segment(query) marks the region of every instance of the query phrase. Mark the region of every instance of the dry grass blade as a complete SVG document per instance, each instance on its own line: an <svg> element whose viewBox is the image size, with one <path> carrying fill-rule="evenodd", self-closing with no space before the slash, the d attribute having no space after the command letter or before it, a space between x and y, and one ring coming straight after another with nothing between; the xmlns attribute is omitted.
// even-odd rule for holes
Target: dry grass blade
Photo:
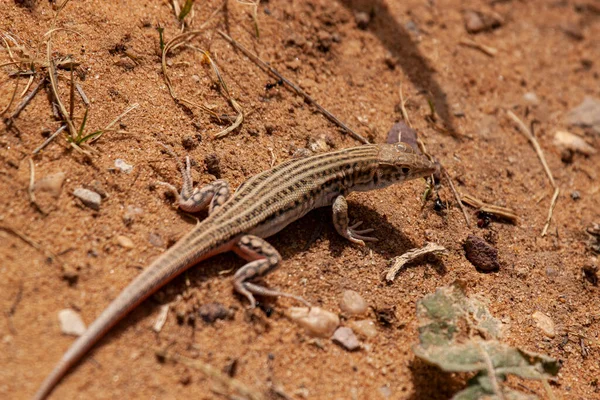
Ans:
<svg viewBox="0 0 600 400"><path fill-rule="evenodd" d="M451 179L448 173L445 168L441 168L441 170L446 178L447 181L453 194L458 205L462 212L466 222L466 226L470 226L470 219L466 210L463 204L460 196L458 192L455 188Z"/></svg>
<svg viewBox="0 0 600 400"><path fill-rule="evenodd" d="M401 255L392 259L393 264L386 274L386 280L389 282L393 282L397 274L403 266L412 261L427 254L439 254L447 252L447 249L440 245L433 243L427 243L425 247L412 249Z"/></svg>
<svg viewBox="0 0 600 400"><path fill-rule="evenodd" d="M57 78L56 73L56 69L52 58L51 39L51 32L47 42L47 57L49 77L51 86L52 92L57 104L62 117L64 119L67 126L70 137L75 138L77 135L77 130L73 122L69 117L69 114L60 97L58 90ZM55 31L58 29L54 29L49 32Z"/></svg>
<svg viewBox="0 0 600 400"><path fill-rule="evenodd" d="M260 1L261 0L247 1L242 0L238 0L236 1L240 4L252 6L252 15L255 31L256 38L258 39L260 36L259 28L258 23L258 8Z"/></svg>
<svg viewBox="0 0 600 400"><path fill-rule="evenodd" d="M32 152L32 156L37 154L43 149L57 136L68 126L64 125L63 125L49 137L39 146Z"/></svg>
<svg viewBox="0 0 600 400"><path fill-rule="evenodd" d="M409 118L408 113L405 107L406 102L403 95L402 84L400 82L399 89L400 105L401 111L403 118L408 126L412 128L412 125Z"/></svg>
<svg viewBox="0 0 600 400"><path fill-rule="evenodd" d="M468 205L478 209L486 213L491 214L504 219L508 220L513 223L516 223L518 218L515 212L511 209L504 207L488 204L475 197L468 194L461 194L461 198L462 202Z"/></svg>
<svg viewBox="0 0 600 400"><path fill-rule="evenodd" d="M122 113L118 116L103 129L93 133L89 135L82 139L82 141L88 140L92 143L99 139L105 132L112 130L112 127L120 120L129 113L139 107L139 103L135 103L129 107Z"/></svg>
<svg viewBox="0 0 600 400"><path fill-rule="evenodd" d="M279 80L283 81L285 84L308 102L313 105L325 116L331 121L340 127L352 137L364 144L369 144L368 140L347 126L335 116L320 105L310 96L299 87L283 76L276 70L255 55L253 54L240 44L225 33L219 30L217 32L226 40L231 44L238 49L252 61L265 71L272 74L274 76Z"/></svg>
<svg viewBox="0 0 600 400"><path fill-rule="evenodd" d="M166 59L168 52L184 44L198 35L203 32L197 30L184 33L176 36L166 43L163 50L162 57L162 68L165 81L169 89L170 94L175 101L198 107L202 110L209 113L217 118L219 118L215 112L206 106L198 104L187 99L178 97L174 90L172 82L168 74ZM242 123L244 118L242 108L231 95L227 86L216 64L208 51L188 44L187 47L199 52L203 55L204 59L209 63L228 101L238 114L233 124L215 135L216 139L224 137L239 127Z"/></svg>
<svg viewBox="0 0 600 400"><path fill-rule="evenodd" d="M10 108L16 97L16 96L18 89L18 79L15 79L15 84L13 92L9 102L5 107L0 113L0 116L4 115Z"/></svg>
<svg viewBox="0 0 600 400"><path fill-rule="evenodd" d="M546 235L550 224L557 201L560 191L558 187L555 187L555 188L551 202L545 224L541 235L542 237Z"/></svg>
<svg viewBox="0 0 600 400"><path fill-rule="evenodd" d="M230 377L211 365L196 359L192 359L176 354L170 354L162 350L157 350L156 355L161 358L182 364L186 366L200 371L206 375L224 385L228 389L237 393L246 398L254 400L261 400L265 398L258 392L250 388L238 380Z"/></svg>
<svg viewBox="0 0 600 400"><path fill-rule="evenodd" d="M545 158L544 154L539 143L531 131L527 127L511 110L507 110L507 114L516 124L533 146L553 188L555 189L550 206L547 219L541 234L542 238L545 236L549 227L560 191L556 184Z"/></svg>

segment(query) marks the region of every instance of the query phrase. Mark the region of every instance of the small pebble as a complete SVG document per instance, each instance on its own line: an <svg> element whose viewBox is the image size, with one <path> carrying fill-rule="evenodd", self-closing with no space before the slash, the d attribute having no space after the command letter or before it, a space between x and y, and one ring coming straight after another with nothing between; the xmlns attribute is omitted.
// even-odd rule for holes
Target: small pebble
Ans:
<svg viewBox="0 0 600 400"><path fill-rule="evenodd" d="M387 385L383 385L385 386L382 386L378 389L382 397L387 398L391 397L392 393L392 392L391 388Z"/></svg>
<svg viewBox="0 0 600 400"><path fill-rule="evenodd" d="M337 315L329 311L316 307L309 308L305 307L293 307L288 310L287 315L290 319L297 323L308 331L312 335L320 337L331 337L335 330L339 325L340 321Z"/></svg>
<svg viewBox="0 0 600 400"><path fill-rule="evenodd" d="M312 151L306 148L297 148L292 155L292 158L295 159L303 158L308 157L314 154Z"/></svg>
<svg viewBox="0 0 600 400"><path fill-rule="evenodd" d="M353 351L360 348L360 343L356 336L351 328L345 327L339 327L334 333L332 339L334 342L339 344L346 349L350 351Z"/></svg>
<svg viewBox="0 0 600 400"><path fill-rule="evenodd" d="M61 192L64 181L66 176L64 172L60 172L48 175L35 182L34 189L37 191L47 192L55 198L58 198Z"/></svg>
<svg viewBox="0 0 600 400"><path fill-rule="evenodd" d="M114 164L116 168L123 172L127 174L131 173L133 169L133 166L129 164L122 159L116 159Z"/></svg>
<svg viewBox="0 0 600 400"><path fill-rule="evenodd" d="M136 63L130 58L125 56L119 59L119 60L115 62L115 66L116 65L122 68L127 71L132 70L136 67Z"/></svg>
<svg viewBox="0 0 600 400"><path fill-rule="evenodd" d="M78 188L74 190L73 195L81 200L84 205L97 211L100 207L101 201L101 196L97 193L87 189L82 188Z"/></svg>
<svg viewBox="0 0 600 400"><path fill-rule="evenodd" d="M495 29L499 27L503 24L503 18L499 14L492 12L481 12L472 10L468 10L464 12L463 17L465 25L467 32L472 33L477 33L491 30Z"/></svg>
<svg viewBox="0 0 600 400"><path fill-rule="evenodd" d="M311 137L308 142L308 149L314 153L319 153L329 151L329 147L324 137L313 138Z"/></svg>
<svg viewBox="0 0 600 400"><path fill-rule="evenodd" d="M575 201L581 199L581 195L579 191L575 190L571 192L570 195L572 199L573 200Z"/></svg>
<svg viewBox="0 0 600 400"><path fill-rule="evenodd" d="M169 308L169 304L166 304L160 307L160 309L159 314L152 328L157 333L161 331L167 320Z"/></svg>
<svg viewBox="0 0 600 400"><path fill-rule="evenodd" d="M165 243L163 239L159 234L155 233L150 233L149 236L149 240L150 244L154 246L159 248L163 248L165 245Z"/></svg>
<svg viewBox="0 0 600 400"><path fill-rule="evenodd" d="M129 238L125 236L120 235L116 237L116 239L117 243L122 247L127 249L131 249L135 247L133 241Z"/></svg>
<svg viewBox="0 0 600 400"><path fill-rule="evenodd" d="M374 321L370 320L359 320L357 321L351 321L349 324L352 328L357 334L366 338L372 338L376 336L378 332Z"/></svg>
<svg viewBox="0 0 600 400"><path fill-rule="evenodd" d="M600 133L600 100L589 96L586 96L581 104L569 111L566 118L568 124L586 127L590 127L594 129L596 133Z"/></svg>
<svg viewBox="0 0 600 400"><path fill-rule="evenodd" d="M566 149L583 154L588 156L593 155L597 153L596 149L587 143L584 139L579 136L567 131L558 130L555 134L553 143L560 149Z"/></svg>
<svg viewBox="0 0 600 400"><path fill-rule="evenodd" d="M64 334L78 336L82 335L86 331L86 327L80 315L75 311L71 309L64 309L58 312L58 316L61 326L61 330Z"/></svg>
<svg viewBox="0 0 600 400"><path fill-rule="evenodd" d="M536 322L537 327L541 329L546 336L553 339L556 335L555 330L555 325L553 320L549 317L543 313L537 311L532 314L532 317Z"/></svg>
<svg viewBox="0 0 600 400"><path fill-rule="evenodd" d="M464 244L464 248L466 253L466 258L476 267L483 271L492 271L497 270L501 267L498 261L498 253L497 249L490 245L483 239L470 234Z"/></svg>
<svg viewBox="0 0 600 400"><path fill-rule="evenodd" d="M187 150L192 150L196 148L198 144L201 140L198 140L196 137L192 136L185 136L182 140L182 146Z"/></svg>
<svg viewBox="0 0 600 400"><path fill-rule="evenodd" d="M351 316L354 315L358 315L366 313L368 310L368 304L364 299L358 292L351 290L347 290L342 293L340 304L340 309L345 313Z"/></svg>
<svg viewBox="0 0 600 400"><path fill-rule="evenodd" d="M230 311L223 305L221 303L213 302L211 303L204 304L198 309L198 313L204 322L208 323L212 323L219 319L228 319L231 315Z"/></svg>
<svg viewBox="0 0 600 400"><path fill-rule="evenodd" d="M130 205L129 205L126 210L122 218L125 225L127 226L131 226L135 220L137 216L143 214L143 209Z"/></svg>
<svg viewBox="0 0 600 400"><path fill-rule="evenodd" d="M523 95L523 99L528 103L532 105L536 105L540 103L538 96L533 92L528 92Z"/></svg>
<svg viewBox="0 0 600 400"><path fill-rule="evenodd" d="M371 20L371 18L369 14L365 12L356 12L355 15L355 20L358 28L364 30L367 28Z"/></svg>

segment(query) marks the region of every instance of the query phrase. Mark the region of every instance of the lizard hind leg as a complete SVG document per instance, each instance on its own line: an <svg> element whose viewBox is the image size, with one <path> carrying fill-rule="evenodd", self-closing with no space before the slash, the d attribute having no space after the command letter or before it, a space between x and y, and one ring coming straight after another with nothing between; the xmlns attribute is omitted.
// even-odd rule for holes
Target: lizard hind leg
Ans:
<svg viewBox="0 0 600 400"><path fill-rule="evenodd" d="M259 237L251 235L244 235L240 239L234 246L233 251L248 262L248 263L238 270L234 276L234 287L236 291L247 298L250 303L250 308L254 308L257 304L254 295L270 297L287 297L292 298L310 307L309 303L301 297L261 286L250 281L255 278L264 276L276 268L281 260L281 256L276 249L263 239Z"/></svg>

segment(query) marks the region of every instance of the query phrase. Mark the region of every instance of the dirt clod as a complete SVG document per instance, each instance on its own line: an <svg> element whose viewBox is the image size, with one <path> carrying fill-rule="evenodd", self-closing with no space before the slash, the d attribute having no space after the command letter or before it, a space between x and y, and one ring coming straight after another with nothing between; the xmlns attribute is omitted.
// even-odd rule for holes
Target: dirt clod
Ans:
<svg viewBox="0 0 600 400"><path fill-rule="evenodd" d="M500 265L498 261L498 250L486 242L485 240L474 235L469 235L465 241L464 246L466 257L474 266L483 271L494 271L499 269Z"/></svg>
<svg viewBox="0 0 600 400"><path fill-rule="evenodd" d="M212 323L219 319L226 319L230 317L230 312L225 306L220 303L213 302L211 303L204 304L198 308L198 314L203 321L207 323Z"/></svg>
<svg viewBox="0 0 600 400"><path fill-rule="evenodd" d="M221 176L221 172L220 159L217 154L213 153L206 155L204 162L208 173L214 176L219 180Z"/></svg>

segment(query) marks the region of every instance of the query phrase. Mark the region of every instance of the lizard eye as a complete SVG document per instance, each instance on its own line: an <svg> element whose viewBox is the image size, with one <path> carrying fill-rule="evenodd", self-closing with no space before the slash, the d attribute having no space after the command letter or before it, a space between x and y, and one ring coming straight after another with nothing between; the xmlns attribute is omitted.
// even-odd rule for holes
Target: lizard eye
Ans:
<svg viewBox="0 0 600 400"><path fill-rule="evenodd" d="M410 171L411 170L407 167L402 167L401 170L403 174L408 175Z"/></svg>

